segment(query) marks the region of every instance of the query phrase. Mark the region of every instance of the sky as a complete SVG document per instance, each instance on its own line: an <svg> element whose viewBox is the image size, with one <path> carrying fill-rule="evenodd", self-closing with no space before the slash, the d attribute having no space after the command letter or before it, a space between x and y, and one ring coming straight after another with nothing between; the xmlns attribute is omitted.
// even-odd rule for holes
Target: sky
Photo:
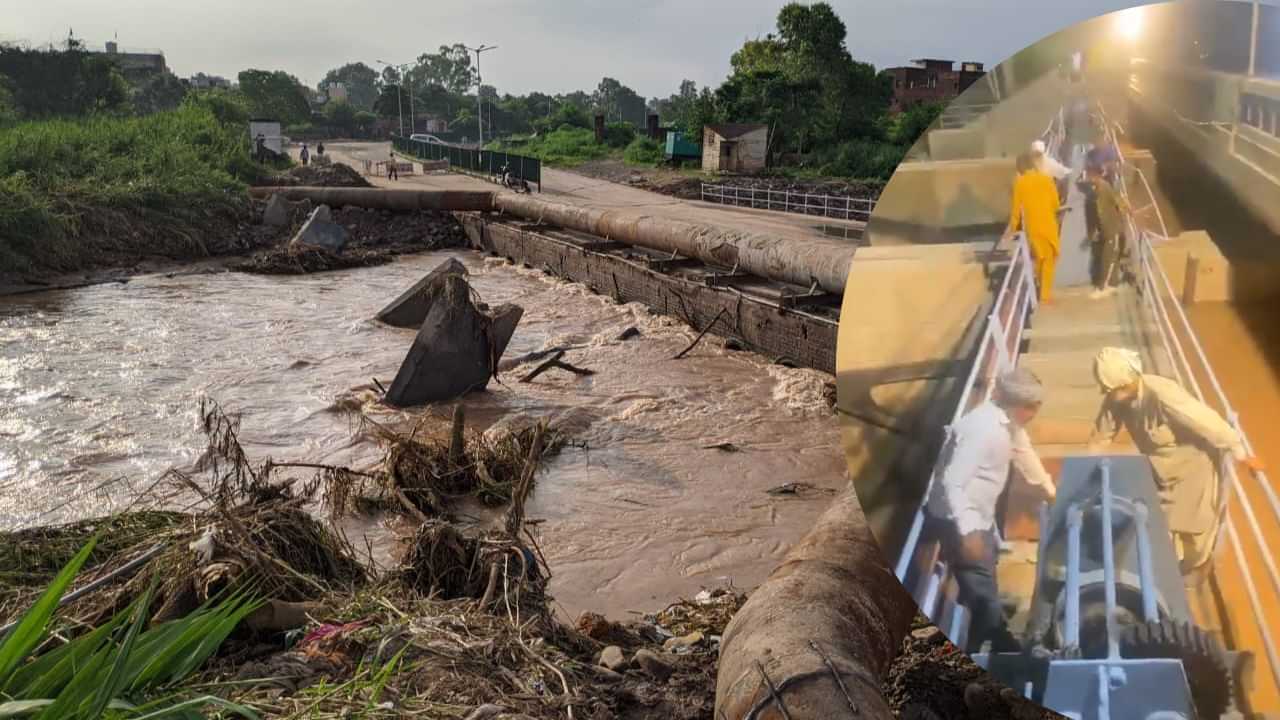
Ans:
<svg viewBox="0 0 1280 720"><path fill-rule="evenodd" d="M482 79L503 93L522 94L534 90L555 93L594 89L603 76L614 77L646 97L671 95L686 77L701 86L719 84L729 72L729 56L747 40L771 32L782 0L368 0L313 0L269 3L258 0L39 0L0 0L0 41L39 44L64 40L70 28L79 39L94 46L116 37L121 47L162 49L171 70L183 78L199 72L231 78L245 68L286 70L314 88L328 70L352 61L404 63L443 44L494 45L498 48L481 56ZM881 68L905 64L917 56L979 61L991 66L1045 36L1090 17L1140 4L1142 0L829 0L848 28L847 44L854 57Z"/></svg>

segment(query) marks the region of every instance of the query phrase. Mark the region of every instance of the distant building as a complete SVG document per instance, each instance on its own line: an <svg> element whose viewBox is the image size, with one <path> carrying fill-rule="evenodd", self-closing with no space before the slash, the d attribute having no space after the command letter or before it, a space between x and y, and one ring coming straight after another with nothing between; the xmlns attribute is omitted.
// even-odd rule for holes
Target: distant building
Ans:
<svg viewBox="0 0 1280 720"><path fill-rule="evenodd" d="M710 172L752 173L763 170L767 163L768 125L755 123L729 123L706 126L703 131L702 158L703 171Z"/></svg>
<svg viewBox="0 0 1280 720"><path fill-rule="evenodd" d="M198 89L225 88L230 88L232 84L228 79L218 76L212 76L202 73L198 73L187 80L190 87Z"/></svg>
<svg viewBox="0 0 1280 720"><path fill-rule="evenodd" d="M344 84L340 82L331 82L326 86L327 102L343 102L348 101L348 92Z"/></svg>
<svg viewBox="0 0 1280 720"><path fill-rule="evenodd" d="M426 133L435 134L448 132L449 126L447 120L437 117L427 117L423 123Z"/></svg>
<svg viewBox="0 0 1280 720"><path fill-rule="evenodd" d="M137 77L152 74L160 74L168 72L163 52L159 50L137 50L121 49L116 41L107 41L105 47L104 54L112 58L126 77Z"/></svg>
<svg viewBox="0 0 1280 720"><path fill-rule="evenodd" d="M962 62L958 71L954 67L954 62L950 60L928 59L912 60L916 65L890 68L885 71L892 75L894 81L892 110L900 111L917 104L932 102L946 103L960 94L984 75L983 64L976 62Z"/></svg>

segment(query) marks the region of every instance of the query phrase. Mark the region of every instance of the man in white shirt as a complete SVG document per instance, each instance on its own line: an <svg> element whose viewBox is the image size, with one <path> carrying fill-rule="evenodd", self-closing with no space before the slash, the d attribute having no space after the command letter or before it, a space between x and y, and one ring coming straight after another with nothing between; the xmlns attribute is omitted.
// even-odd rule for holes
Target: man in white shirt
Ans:
<svg viewBox="0 0 1280 720"><path fill-rule="evenodd" d="M1055 495L1054 483L1035 452L1025 428L1041 407L1043 388L1038 378L1028 370L1020 367L998 377L992 399L980 404L956 422L926 506L932 525L959 586L959 601L971 612L968 652L977 652L986 640L991 640L994 652L1014 652L1021 649L1006 625L995 576L998 542L996 537L997 505L1007 486L1011 467L1029 484L1040 487L1050 499Z"/></svg>
<svg viewBox="0 0 1280 720"><path fill-rule="evenodd" d="M1057 187L1061 201L1065 204L1067 199L1068 179L1072 173L1071 169L1065 166L1048 154L1045 142L1036 139L1031 146L1031 156L1037 170L1053 178Z"/></svg>

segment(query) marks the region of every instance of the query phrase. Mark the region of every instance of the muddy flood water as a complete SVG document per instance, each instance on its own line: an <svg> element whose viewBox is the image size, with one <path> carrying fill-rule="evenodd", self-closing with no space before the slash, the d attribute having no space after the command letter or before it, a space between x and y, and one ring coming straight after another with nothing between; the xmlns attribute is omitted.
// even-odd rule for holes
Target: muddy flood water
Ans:
<svg viewBox="0 0 1280 720"><path fill-rule="evenodd" d="M835 489L845 481L834 419L823 398L824 374L775 366L753 354L728 351L710 336L682 361L671 360L695 335L689 328L632 304L621 306L567 283L460 250L485 303L518 302L526 311L505 357L562 345L584 345L564 358L597 374L583 378L552 371L525 385L516 381L528 367L509 370L502 384L466 398L469 424L477 430L509 415L561 416L586 448L568 447L546 467L531 498L527 517L543 519L535 534L553 573L551 591L569 615L588 609L615 616L660 608L671 600L730 582L743 589L759 583L829 501L828 493L774 497L765 490L795 480ZM252 458L369 466L381 457L374 443L354 440L353 416L338 409L353 403L380 420L392 413L369 402L372 377L389 384L415 334L371 321L375 312L451 253L410 256L388 266L299 277L266 277L234 273L140 277L127 284L0 299L0 530L98 516L157 498L149 485L169 468L189 469L205 445L197 424L199 397L206 395L242 418L241 440ZM357 548L366 532L384 559L393 543L385 519L348 527ZM619 342L618 333L634 325L642 337ZM730 441L740 453L703 448ZM446 417L449 407L416 410Z"/></svg>

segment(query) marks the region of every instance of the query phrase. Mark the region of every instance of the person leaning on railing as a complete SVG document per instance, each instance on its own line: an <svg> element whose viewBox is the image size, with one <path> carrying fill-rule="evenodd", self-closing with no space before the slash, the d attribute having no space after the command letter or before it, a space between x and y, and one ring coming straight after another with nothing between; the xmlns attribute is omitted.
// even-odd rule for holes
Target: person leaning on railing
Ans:
<svg viewBox="0 0 1280 720"><path fill-rule="evenodd" d="M1050 302L1056 262L1060 254L1059 215L1062 209L1054 179L1036 169L1034 161L1029 153L1019 154L1016 160L1017 176L1014 185L1009 223L1002 239L1006 243L1010 241L1020 228L1024 229L1032 257L1041 303Z"/></svg>
<svg viewBox="0 0 1280 720"><path fill-rule="evenodd" d="M941 472L926 501L926 515L930 534L935 536L959 586L959 602L972 613L967 650L977 652L988 639L994 652L1016 652L1022 648L1007 626L995 576L998 542L996 537L997 507L1007 487L1011 470L1052 499L1056 492L1054 482L1036 454L1025 427L1036 415L1042 403L1043 386L1038 378L1026 368L1017 368L998 377L992 399L979 405L956 421L939 465Z"/></svg>
<svg viewBox="0 0 1280 720"><path fill-rule="evenodd" d="M1232 457L1256 472L1264 469L1261 461L1247 452L1241 434L1209 406L1194 397L1175 380L1143 372L1140 356L1132 350L1107 346L1094 357L1093 372L1104 398L1089 445L1097 449L1103 436L1112 442L1121 429L1126 430L1141 453L1149 458L1183 576L1195 574L1210 560L1219 520L1218 508L1222 486L1219 470Z"/></svg>

